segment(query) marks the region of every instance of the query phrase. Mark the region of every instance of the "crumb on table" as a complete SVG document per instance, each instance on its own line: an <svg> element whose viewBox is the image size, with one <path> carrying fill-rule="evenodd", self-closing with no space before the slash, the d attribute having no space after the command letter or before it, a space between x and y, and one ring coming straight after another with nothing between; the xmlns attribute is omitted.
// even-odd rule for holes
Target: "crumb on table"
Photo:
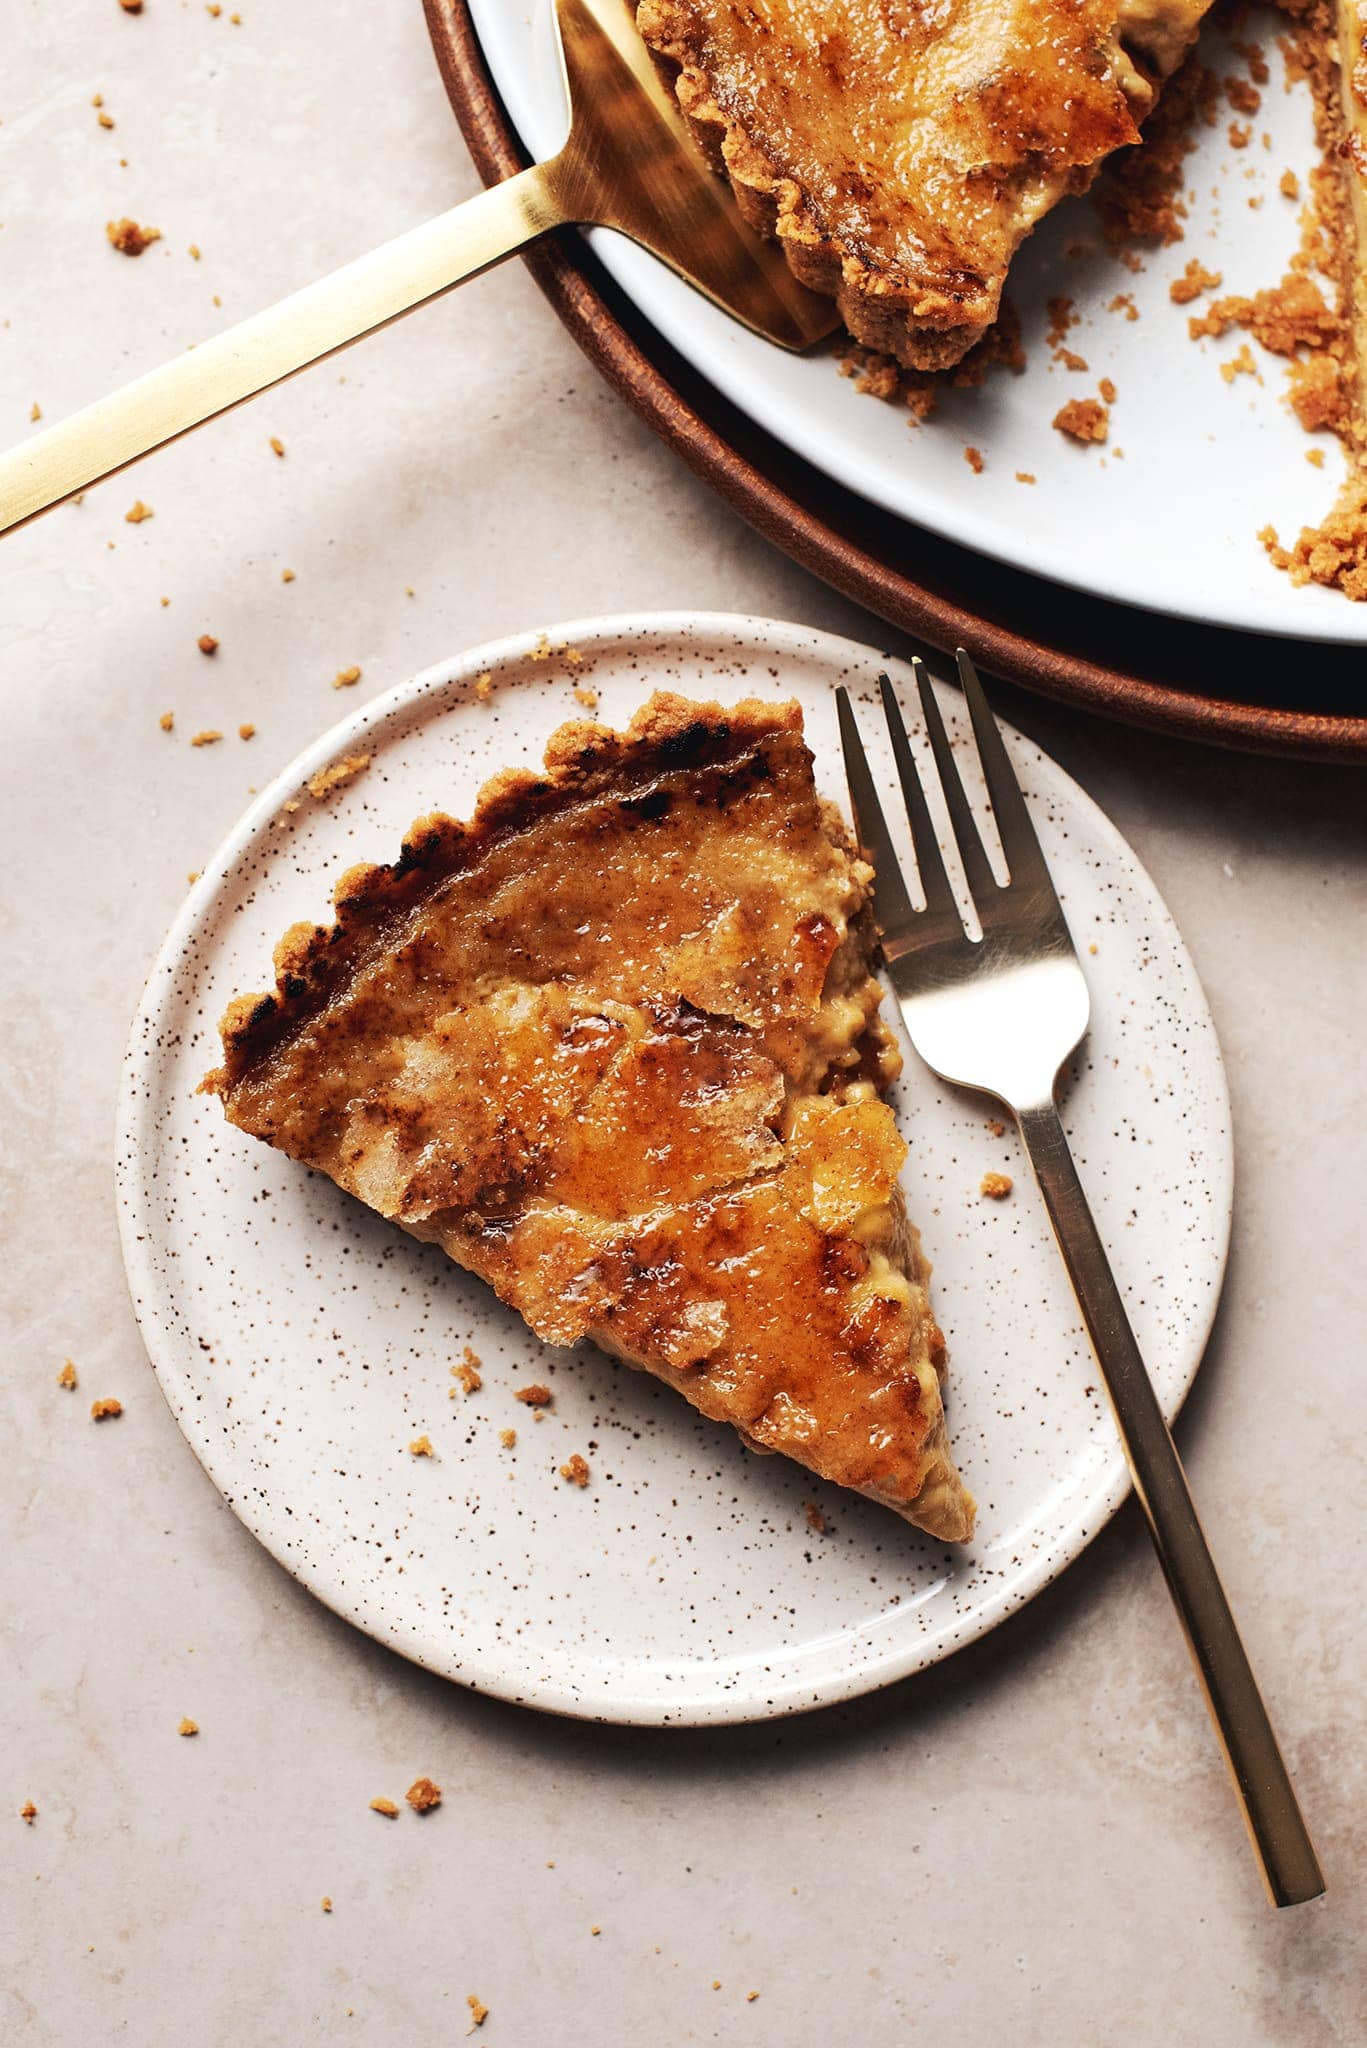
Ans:
<svg viewBox="0 0 1367 2048"><path fill-rule="evenodd" d="M1098 390L1101 399L1109 407L1115 403L1118 393L1113 380L1108 377L1104 377L1099 380Z"/></svg>
<svg viewBox="0 0 1367 2048"><path fill-rule="evenodd" d="M431 1811L442 1803L442 1789L428 1776L419 1776L408 1789L405 1795L406 1801L415 1812L424 1813Z"/></svg>
<svg viewBox="0 0 1367 2048"><path fill-rule="evenodd" d="M1081 443L1103 443L1107 437L1109 421L1105 406L1095 399L1076 399L1066 402L1055 416L1052 423L1056 429Z"/></svg>
<svg viewBox="0 0 1367 2048"><path fill-rule="evenodd" d="M1037 481L1036 474L1018 469L1015 473L1015 480L1019 483L1026 485L1035 485Z"/></svg>
<svg viewBox="0 0 1367 2048"><path fill-rule="evenodd" d="M517 1440L517 1431L513 1428L505 1428L500 1431L500 1443L504 1449L511 1449L515 1447Z"/></svg>
<svg viewBox="0 0 1367 2048"><path fill-rule="evenodd" d="M388 1818L397 1818L399 1811L397 1804L388 1798L381 1796L372 1799L369 1803L370 1809Z"/></svg>
<svg viewBox="0 0 1367 2048"><path fill-rule="evenodd" d="M435 1455L430 1438L427 1434L423 1434L410 1442L408 1448L410 1456L431 1458Z"/></svg>
<svg viewBox="0 0 1367 2048"><path fill-rule="evenodd" d="M223 736L221 729L203 729L192 736L190 743L192 747L198 748L218 743L222 740Z"/></svg>
<svg viewBox="0 0 1367 2048"><path fill-rule="evenodd" d="M286 451L284 442L277 436L273 435L269 437L269 445L276 457L283 457Z"/></svg>
<svg viewBox="0 0 1367 2048"><path fill-rule="evenodd" d="M992 1200L1004 1200L1012 1191L1013 1183L1011 1177L996 1171L989 1171L983 1175L980 1185L980 1195Z"/></svg>
<svg viewBox="0 0 1367 2048"><path fill-rule="evenodd" d="M482 2027L489 2013L489 2007L474 1993L467 1994L466 2003L470 2010L474 2027Z"/></svg>
<svg viewBox="0 0 1367 2048"><path fill-rule="evenodd" d="M590 1469L586 1460L578 1453L574 1453L567 1462L559 1467L559 1472L562 1479L582 1489L588 1486L590 1475Z"/></svg>
<svg viewBox="0 0 1367 2048"><path fill-rule="evenodd" d="M599 695L597 690L593 687L577 683L572 691L576 700L585 708L592 711L597 709L599 704Z"/></svg>
<svg viewBox="0 0 1367 2048"><path fill-rule="evenodd" d="M1054 359L1072 372L1086 373L1089 368L1088 361L1080 354L1064 346L1055 351Z"/></svg>
<svg viewBox="0 0 1367 2048"><path fill-rule="evenodd" d="M207 656L213 656L218 650L220 644L218 638L212 634L206 632L197 637L197 646L200 652Z"/></svg>
<svg viewBox="0 0 1367 2048"><path fill-rule="evenodd" d="M1205 268L1198 258L1194 257L1189 260L1180 276L1172 281L1169 288L1169 299L1176 304L1188 304L1206 292L1219 288L1223 281L1223 273Z"/></svg>
<svg viewBox="0 0 1367 2048"><path fill-rule="evenodd" d="M120 253L130 257L139 257L149 245L161 238L161 230L155 227L141 225L127 216L115 221L107 221L106 232L109 243Z"/></svg>
<svg viewBox="0 0 1367 2048"><path fill-rule="evenodd" d="M333 1911L333 1903L330 1895L324 1895L321 1900L321 1909L324 1913L329 1914Z"/></svg>
<svg viewBox="0 0 1367 2048"><path fill-rule="evenodd" d="M370 754L347 756L341 761L319 771L307 780L307 788L316 799L322 800L338 788L349 782L370 766Z"/></svg>
<svg viewBox="0 0 1367 2048"><path fill-rule="evenodd" d="M126 523L138 525L155 516L152 507L139 498L134 503L124 514L124 519Z"/></svg>
<svg viewBox="0 0 1367 2048"><path fill-rule="evenodd" d="M189 1717L183 1717L178 1724L177 1734L182 1737L196 1737L200 1731L197 1723Z"/></svg>
<svg viewBox="0 0 1367 2048"><path fill-rule="evenodd" d="M173 711L169 710L160 715L159 724L161 730L168 733L173 730L175 721Z"/></svg>
<svg viewBox="0 0 1367 2048"><path fill-rule="evenodd" d="M57 1384L66 1389L75 1389L78 1383L76 1370L73 1361L67 1358L57 1376Z"/></svg>
<svg viewBox="0 0 1367 2048"><path fill-rule="evenodd" d="M122 1416L123 1409L121 1401L113 1397L104 1397L93 1402L90 1411L92 1420L97 1422Z"/></svg>
<svg viewBox="0 0 1367 2048"><path fill-rule="evenodd" d="M534 1383L515 1391L514 1398L528 1406L535 1408L545 1408L551 1405L553 1398L551 1389L542 1383Z"/></svg>
<svg viewBox="0 0 1367 2048"><path fill-rule="evenodd" d="M456 1378L464 1392L469 1395L479 1391L483 1384L482 1374L480 1370L481 1360L467 1342L461 1361L451 1367L451 1373Z"/></svg>
<svg viewBox="0 0 1367 2048"><path fill-rule="evenodd" d="M359 665L353 664L339 670L334 677L332 686L336 689L346 688L355 685L361 678L362 670Z"/></svg>

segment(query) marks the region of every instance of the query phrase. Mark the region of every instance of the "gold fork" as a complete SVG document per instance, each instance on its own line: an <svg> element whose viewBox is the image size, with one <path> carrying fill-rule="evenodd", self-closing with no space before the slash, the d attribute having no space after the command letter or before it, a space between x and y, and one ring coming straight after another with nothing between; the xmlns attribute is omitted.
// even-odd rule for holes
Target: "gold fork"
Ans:
<svg viewBox="0 0 1367 2048"><path fill-rule="evenodd" d="M984 850L926 670L918 659L914 671L938 779L982 937L972 941L964 929L895 695L885 674L880 689L925 902L915 910L900 871L845 688L837 689L839 720L852 803L860 838L875 864L874 903L887 969L915 1050L942 1079L991 1094L1015 1115L1107 1388L1131 1477L1220 1736L1270 1896L1278 1907L1303 1902L1324 1891L1323 1878L1266 1710L1211 1555L1179 1458L1140 1353L1068 1146L1055 1098L1059 1070L1086 1033L1090 1013L1087 985L1024 799L972 663L960 649L959 672L1009 878L999 883Z"/></svg>
<svg viewBox="0 0 1367 2048"><path fill-rule="evenodd" d="M557 0L556 11L572 125L561 153L508 179L173 360L0 456L0 534L18 526L69 496L493 266L558 226L577 224L607 225L638 241L743 323L787 349L804 349L839 324L833 306L796 282L779 251L745 228L725 186L692 147L672 92L662 83L622 0Z"/></svg>

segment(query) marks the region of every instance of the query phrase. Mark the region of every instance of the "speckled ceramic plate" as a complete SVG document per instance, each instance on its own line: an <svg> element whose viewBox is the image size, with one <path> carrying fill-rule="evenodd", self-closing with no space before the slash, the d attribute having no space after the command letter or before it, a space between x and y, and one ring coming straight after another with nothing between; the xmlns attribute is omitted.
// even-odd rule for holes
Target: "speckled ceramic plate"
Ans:
<svg viewBox="0 0 1367 2048"><path fill-rule="evenodd" d="M936 1267L935 1300L950 1340L949 1412L955 1447L981 1510L976 1540L956 1552L698 1418L670 1391L591 1350L549 1351L481 1285L306 1171L232 1130L195 1085L218 1054L214 1023L231 994L268 983L271 945L287 923L325 913L334 879L352 861L391 858L410 819L436 807L464 814L492 769L538 758L552 726L578 712L573 686L592 685L607 721L622 724L655 683L706 696L794 695L802 702L821 786L843 798L832 686L850 683L875 734L870 691L884 656L857 644L765 620L673 614L570 624L484 647L402 685L327 734L258 799L196 884L153 970L130 1042L120 1110L118 1187L129 1284L155 1370L184 1432L231 1506L282 1563L339 1613L409 1657L474 1687L546 1709L619 1721L692 1724L774 1716L850 1697L933 1663L1014 1612L1084 1549L1127 1491L1112 1425L1040 1207L1011 1136L993 1137L984 1101L945 1089L910 1055L896 1104L911 1145L906 1192ZM1224 1069L1200 985L1171 918L1128 847L1078 788L1029 742L1008 736L1090 978L1094 1023L1067 1101L1073 1142L1167 1413L1175 1413L1197 1369L1220 1290L1231 1207L1231 1153ZM449 1368L469 1342L484 1361L483 1390L452 1400ZM361 753L370 766L322 801L307 790L319 769ZM531 1377L553 1385L555 1405L540 1425L511 1396ZM982 1201L977 1186L989 1167L1018 1176L1007 1202ZM556 1467L579 1450L593 1467L587 1491L564 1485ZM432 1459L407 1452L420 1433L432 1439ZM808 1526L807 1501L826 1516L824 1535Z"/></svg>

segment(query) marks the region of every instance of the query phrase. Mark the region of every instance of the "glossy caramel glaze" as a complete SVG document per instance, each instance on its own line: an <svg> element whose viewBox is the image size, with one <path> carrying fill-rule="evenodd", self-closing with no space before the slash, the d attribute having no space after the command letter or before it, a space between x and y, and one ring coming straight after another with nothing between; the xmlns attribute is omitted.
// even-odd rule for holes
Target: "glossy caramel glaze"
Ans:
<svg viewBox="0 0 1367 2048"><path fill-rule="evenodd" d="M841 0L639 0L637 19L647 43L674 76L680 103L704 149L730 176L746 215L779 238L803 281L836 297L855 337L920 368L956 361L996 315L1007 267L1021 239L1062 194L1086 186L1107 153L1138 138L1138 125L1194 33L1206 0Z"/></svg>
<svg viewBox="0 0 1367 2048"><path fill-rule="evenodd" d="M756 1448L784 1452L827 1477L876 1496L948 1539L969 1534L973 1507L947 1455L937 1372L941 1343L927 1304L925 1268L896 1183L905 1149L878 1089L897 1069L869 966L868 875L815 791L796 706L703 706L657 695L622 736L582 722L553 736L545 776L505 775L486 788L471 824L425 819L393 868L356 870L339 885L335 926L295 928L277 949L277 990L235 1002L224 1021L225 1066L208 1079L235 1124L312 1166L484 1278L549 1342L589 1339L669 1381L706 1415L735 1424Z"/></svg>

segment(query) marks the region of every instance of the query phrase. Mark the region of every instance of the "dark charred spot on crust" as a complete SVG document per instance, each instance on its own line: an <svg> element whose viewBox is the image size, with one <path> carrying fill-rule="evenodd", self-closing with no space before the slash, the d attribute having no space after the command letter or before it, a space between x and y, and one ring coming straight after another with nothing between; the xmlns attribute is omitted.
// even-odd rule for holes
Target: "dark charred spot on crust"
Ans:
<svg viewBox="0 0 1367 2048"><path fill-rule="evenodd" d="M638 796L621 798L619 807L627 816L646 821L653 821L667 814L674 800L672 793L661 785Z"/></svg>
<svg viewBox="0 0 1367 2048"><path fill-rule="evenodd" d="M868 1258L863 1248L850 1238L822 1235L818 1257L823 1286L834 1289L842 1289L858 1281L868 1269Z"/></svg>
<svg viewBox="0 0 1367 2048"><path fill-rule="evenodd" d="M710 743L724 741L729 735L729 729L725 724L709 725L705 720L696 720L673 733L665 734L657 744L661 757L673 765L682 766L697 765L708 750Z"/></svg>

